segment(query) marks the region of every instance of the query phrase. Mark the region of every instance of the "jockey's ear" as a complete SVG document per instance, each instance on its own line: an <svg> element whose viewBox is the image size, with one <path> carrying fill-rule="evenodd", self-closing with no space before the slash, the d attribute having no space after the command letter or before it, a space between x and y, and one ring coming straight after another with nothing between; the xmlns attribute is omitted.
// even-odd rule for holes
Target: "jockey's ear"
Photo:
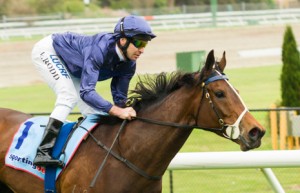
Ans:
<svg viewBox="0 0 300 193"><path fill-rule="evenodd" d="M119 42L121 46L125 46L126 42L127 44L128 39L124 37L123 37L119 39Z"/></svg>

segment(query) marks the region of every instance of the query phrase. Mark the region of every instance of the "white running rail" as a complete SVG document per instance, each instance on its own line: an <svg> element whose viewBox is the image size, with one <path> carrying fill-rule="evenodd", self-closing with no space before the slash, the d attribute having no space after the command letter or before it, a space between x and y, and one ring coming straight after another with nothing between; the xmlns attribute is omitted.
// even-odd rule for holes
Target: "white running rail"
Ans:
<svg viewBox="0 0 300 193"><path fill-rule="evenodd" d="M300 167L300 150L276 150L272 151L260 151L238 152L218 152L184 153L178 153L169 165L168 170L183 170L224 169L231 169L260 168L262 172L265 176L275 192L278 193L285 193L285 192L280 183L273 172L270 168L291 168Z"/></svg>

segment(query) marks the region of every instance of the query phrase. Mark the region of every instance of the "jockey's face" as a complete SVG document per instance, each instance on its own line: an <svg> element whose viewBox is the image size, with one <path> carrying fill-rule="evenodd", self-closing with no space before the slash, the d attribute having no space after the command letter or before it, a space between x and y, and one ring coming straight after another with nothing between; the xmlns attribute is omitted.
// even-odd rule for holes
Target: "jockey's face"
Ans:
<svg viewBox="0 0 300 193"><path fill-rule="evenodd" d="M139 58L142 53L144 53L144 51L145 47L142 47L138 48L131 42L128 47L127 50L127 56L130 60L135 61ZM123 47L126 43L126 41L130 41L126 38L122 38L121 37L120 42Z"/></svg>

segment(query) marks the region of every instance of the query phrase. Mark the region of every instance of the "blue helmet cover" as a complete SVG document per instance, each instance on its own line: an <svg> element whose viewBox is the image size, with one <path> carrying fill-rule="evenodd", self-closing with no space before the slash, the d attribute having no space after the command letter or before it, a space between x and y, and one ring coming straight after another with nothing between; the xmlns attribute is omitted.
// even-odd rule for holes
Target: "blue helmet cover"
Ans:
<svg viewBox="0 0 300 193"><path fill-rule="evenodd" d="M152 39L156 37L156 35L152 33L151 27L150 26L147 21L143 18L138 16L130 15L131 16L126 16L123 21L123 28L125 37L127 37L131 38L138 35L144 36L144 35L148 36ZM122 35L121 26L122 19L120 19L116 25L114 31L114 33Z"/></svg>

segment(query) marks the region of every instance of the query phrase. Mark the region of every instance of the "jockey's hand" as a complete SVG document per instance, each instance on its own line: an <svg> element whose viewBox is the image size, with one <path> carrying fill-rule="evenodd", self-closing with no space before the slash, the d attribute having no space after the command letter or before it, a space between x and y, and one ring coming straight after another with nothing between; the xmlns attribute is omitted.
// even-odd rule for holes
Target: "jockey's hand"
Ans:
<svg viewBox="0 0 300 193"><path fill-rule="evenodd" d="M133 118L131 117L136 117L136 111L131 107L122 108L115 106L114 106L110 109L109 114L115 116L116 116L122 119L126 119L130 120Z"/></svg>

